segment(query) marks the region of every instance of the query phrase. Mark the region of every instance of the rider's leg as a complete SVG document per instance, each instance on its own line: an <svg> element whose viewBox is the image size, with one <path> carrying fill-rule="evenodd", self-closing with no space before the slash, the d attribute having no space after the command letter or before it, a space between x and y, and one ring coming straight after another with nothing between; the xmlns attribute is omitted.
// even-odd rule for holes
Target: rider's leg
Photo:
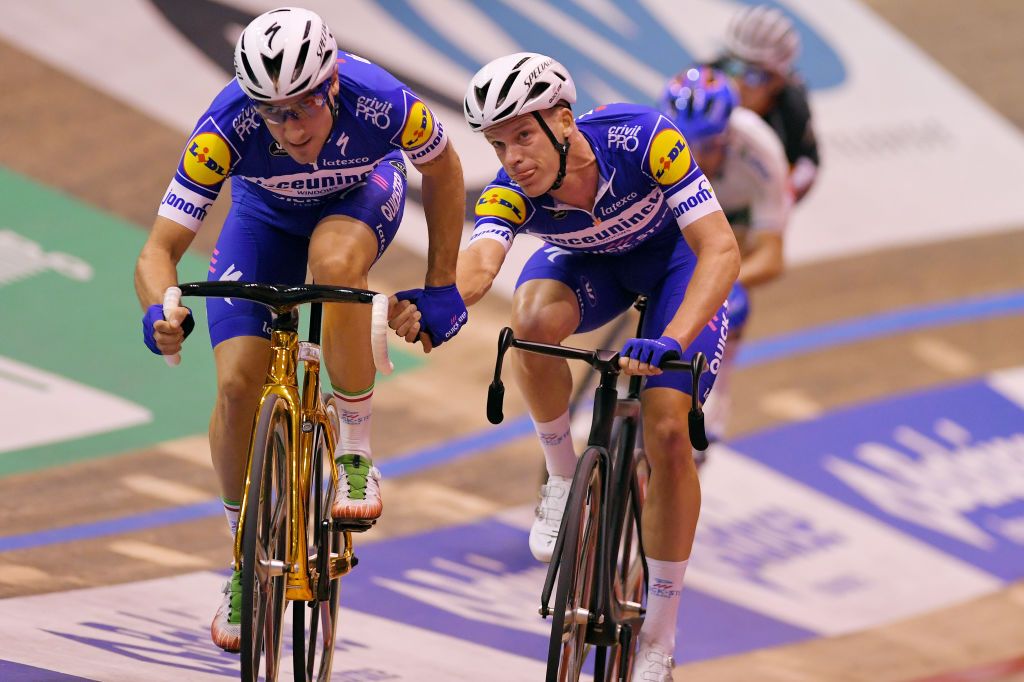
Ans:
<svg viewBox="0 0 1024 682"><path fill-rule="evenodd" d="M370 306L358 304L324 304L322 344L325 362L337 402L340 428L336 457L341 478L332 513L339 518L371 519L379 517L382 511L378 472L372 464L370 444L373 388L376 371L370 345ZM369 269L377 258L379 247L375 233L366 223L344 215L331 215L319 223L310 241L309 266L314 282L324 284L366 289Z"/></svg>
<svg viewBox="0 0 1024 682"><path fill-rule="evenodd" d="M680 597L700 510L701 492L689 437L688 416L691 405L692 380L688 373L667 372L647 378L642 398L645 450L651 468L643 517L643 536L649 571L647 614L640 635L640 649L632 679L661 679L670 672ZM646 338L658 338L684 301L694 266L684 240L680 239L672 250L664 250L667 261L653 286L643 288L651 292L643 332ZM717 375L729 330L724 304L683 351L684 359L690 359L698 350L708 357L713 369L701 377L698 398L705 402ZM640 280L644 272L636 273Z"/></svg>
<svg viewBox="0 0 1024 682"><path fill-rule="evenodd" d="M527 263L520 276L513 301L514 309L512 325L515 336L529 340L557 344L573 333L590 331L603 325L628 308L636 296L618 282L616 265L625 259L570 252L556 247L545 246L537 250ZM515 352L512 364L542 445L549 476L541 491L541 499L530 535L530 548L537 560L550 561L576 462L569 426L569 405L572 388L572 380L567 361L534 354Z"/></svg>
<svg viewBox="0 0 1024 682"><path fill-rule="evenodd" d="M243 492L245 468L252 431L254 416L269 362L270 348L268 339L252 336L239 336L223 340L214 349L217 378L217 394L209 428L211 454L222 497L226 505L232 502L240 503ZM237 517L233 525L237 528Z"/></svg>
<svg viewBox="0 0 1024 682"><path fill-rule="evenodd" d="M323 347L325 362L339 409L340 434L336 457L339 467L339 485L331 514L337 518L374 519L381 515L380 472L372 465L370 444L373 388L376 370L373 363L370 339L371 307L359 304L329 304L324 306ZM403 216L406 186L405 171L398 152L391 158L378 164L363 183L346 192L324 208L309 245L309 268L315 282L366 289L369 269L393 240Z"/></svg>
<svg viewBox="0 0 1024 682"><path fill-rule="evenodd" d="M270 313L264 306L244 300L208 298L206 302L210 332L217 372L217 394L209 431L212 458L232 531L237 528L237 512L243 493L245 467L255 412L269 359ZM279 221L270 215L260 215L234 205L228 216L211 259L208 278L212 281L235 281L300 283L304 280L307 239L300 235L282 232L274 227ZM228 652L240 649L240 613L241 597L240 572L235 571L225 586L223 596L211 626L212 640Z"/></svg>
<svg viewBox="0 0 1024 682"><path fill-rule="evenodd" d="M528 407L541 443L549 476L541 491L535 519L530 533L529 544L532 554L540 561L550 561L576 462L576 455L569 427L569 403L572 387L572 377L566 360L522 352L515 352L512 364L517 381ZM559 344L579 327L580 313L575 294L562 282L550 279L533 279L522 284L516 290L513 300L512 328L516 337L544 343Z"/></svg>
<svg viewBox="0 0 1024 682"><path fill-rule="evenodd" d="M688 435L687 414L690 407L690 396L671 388L653 388L643 392L644 440L650 471L642 524L642 530L650 577L647 613L642 632L643 640L670 654L674 649L678 606L687 564L691 551L701 503L701 492Z"/></svg>
<svg viewBox="0 0 1024 682"><path fill-rule="evenodd" d="M575 467L575 454L568 433L568 408L573 383L567 360L517 351L513 356L514 372L544 448L548 474L571 477ZM576 330L580 321L579 307L574 292L561 282L549 279L535 279L524 283L516 289L513 304L512 327L516 337L544 343L559 344Z"/></svg>

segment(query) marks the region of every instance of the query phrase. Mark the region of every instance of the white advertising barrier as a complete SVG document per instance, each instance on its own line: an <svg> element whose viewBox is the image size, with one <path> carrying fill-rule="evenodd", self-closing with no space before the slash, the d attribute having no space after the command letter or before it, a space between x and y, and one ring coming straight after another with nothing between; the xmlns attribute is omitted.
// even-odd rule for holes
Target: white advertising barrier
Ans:
<svg viewBox="0 0 1024 682"><path fill-rule="evenodd" d="M1024 204L1015 184L1024 173L1024 136L871 11L853 0L786 0L786 8L823 41L830 57L841 61L842 77L831 87L811 93L824 167L814 191L799 207L786 243L791 262L814 261L877 249L1016 228L1024 223ZM683 65L675 62L651 66L620 45L649 23L678 41L679 55L713 56L729 16L744 4L730 1L689 0L684 20L677 5L649 0L579 2L564 11L537 0L479 3L462 0L412 0L393 2L306 0L305 5L323 14L344 48L380 62L429 87L449 102L459 102L473 69L493 57L520 49L545 50L590 62L607 80L583 72L578 80L591 95L606 100L620 99L625 89L655 99L664 80ZM123 0L107 5L102 15L89 5L68 0L42 0L11 5L0 28L2 38L185 133L226 79L226 74L146 0ZM447 127L462 157L469 187L481 187L498 167L486 143L461 125L461 110L427 98ZM427 238L420 210L409 210L397 241L424 252ZM537 242L515 245L496 288L509 293L521 264ZM224 5L203 0L194 5L250 15L275 7L275 2L240 0ZM242 25L224 26L224 51ZM645 22L635 21L622 10L627 6ZM545 29L559 33L556 42ZM610 41L609 31L623 39ZM523 25L538 29L524 34Z"/></svg>

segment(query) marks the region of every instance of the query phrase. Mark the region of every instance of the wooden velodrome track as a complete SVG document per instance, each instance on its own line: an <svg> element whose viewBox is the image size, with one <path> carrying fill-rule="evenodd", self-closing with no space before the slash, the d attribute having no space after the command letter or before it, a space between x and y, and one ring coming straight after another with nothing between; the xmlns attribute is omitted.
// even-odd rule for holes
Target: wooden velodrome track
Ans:
<svg viewBox="0 0 1024 682"><path fill-rule="evenodd" d="M0 42L3 136L0 164L147 229L181 147L182 136ZM975 671L961 680L1024 680L1024 615L1024 583L958 606L872 630L683 666L675 672L678 680L841 681L917 680L961 670ZM1005 316L980 322L936 327L833 348L740 371L736 378L733 435L748 433L797 415L770 397L795 392L825 410L1024 364L1024 319ZM758 310L748 334L752 339L891 309L1024 287L1024 228L1011 233L884 252L797 268L757 296ZM140 492L108 483L130 471L144 471L216 495L202 435L114 457L0 479L4 535L62 526L53 519L84 521L106 518L127 509L145 512L161 503ZM868 4L1019 128L1024 126L1024 91L1019 86L1024 60L1019 30L1024 24L1024 2L999 0L967 5L956 0L868 0ZM424 367L395 380L377 401L375 448L383 456L483 428L483 390L490 368L495 331L507 319L508 305L493 297L473 310L472 325ZM519 439L461 463L388 482L386 517L365 541L377 541L488 516L501 509L529 504L536 493L538 458L530 439ZM183 569L124 557L104 562L105 544L92 540L0 554L0 598L141 580L202 568L223 568L225 556L224 522L220 516L124 535L124 539L157 542L193 556L196 564ZM390 291L415 285L421 267L416 256L394 246L374 272L373 288ZM210 252L227 203L221 200L193 248L203 257ZM939 349L959 360L939 367L922 348ZM443 419L423 407L436 401L443 382L445 399ZM509 391L507 412L522 413L515 389ZM129 288L132 263L125 262L123 283Z"/></svg>

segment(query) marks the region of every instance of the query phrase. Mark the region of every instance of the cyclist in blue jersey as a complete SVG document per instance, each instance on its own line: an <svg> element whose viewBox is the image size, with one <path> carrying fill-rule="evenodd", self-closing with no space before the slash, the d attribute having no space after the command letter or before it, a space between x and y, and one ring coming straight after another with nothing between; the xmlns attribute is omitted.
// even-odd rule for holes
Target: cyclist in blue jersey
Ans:
<svg viewBox="0 0 1024 682"><path fill-rule="evenodd" d="M729 296L730 343L719 369L714 393L705 408L707 433L712 442L723 437L730 410L729 388L731 372L749 310L747 291L777 279L784 270L784 237L794 200L788 178L789 168L782 144L769 125L755 113L738 105L739 97L736 89L726 74L709 66L695 66L683 71L667 83L660 102L660 110L674 122L689 142L695 159L714 185L718 199L735 233L742 257L740 274Z"/></svg>
<svg viewBox="0 0 1024 682"><path fill-rule="evenodd" d="M575 85L568 71L552 58L532 53L519 53L493 60L475 75L465 97L465 115L471 128L484 134L503 166L477 202L475 231L459 259L457 285L469 305L487 293L516 234L530 233L546 242L526 263L514 293L512 326L518 338L558 344L572 334L596 329L628 309L639 293L650 297L643 338L629 339L621 351L624 372L648 376L643 396L644 435L651 471L642 529L651 577L648 608L633 680L670 680L679 598L700 508L700 488L688 438L689 375L662 372L655 366L666 357L689 358L698 349L711 358L721 358L730 325L723 304L739 269L738 247L711 185L694 162L685 139L671 121L651 108L628 104L603 105L574 119ZM577 458L570 432L568 409L572 383L567 361L525 353L515 355L515 372L541 442L548 473L529 540L530 551L541 561L550 560ZM406 306L392 321L400 335L419 331ZM701 399L706 399L715 378L708 372L700 383Z"/></svg>
<svg viewBox="0 0 1024 682"><path fill-rule="evenodd" d="M393 240L404 211L407 183L402 153L423 175L423 205L430 238L425 287L404 294L418 304L424 336L433 347L452 337L467 320L466 307L455 286L456 262L464 215L464 184L460 161L440 121L414 92L381 68L356 55L339 53L332 32L317 14L301 8L280 8L259 16L241 32L234 55L236 77L218 94L191 133L136 267L136 291L146 312L143 321L144 341L155 354L177 354L192 325L190 310L180 306L165 318L160 304L165 290L177 282L176 267L227 178L231 177L231 207L210 262L208 279L303 284L308 269L316 283L366 288L368 271ZM269 312L260 304L230 299L207 299L209 329L217 370L217 397L210 424L210 446L231 532L236 532L249 434L269 358ZM341 481L331 514L338 518L374 519L382 512L378 470L372 464L370 442L371 402L375 373L369 342L370 312L367 306L336 304L324 308L324 357L342 421L336 457ZM240 649L240 577L237 571L225 586L224 597L210 630L215 643L226 650Z"/></svg>

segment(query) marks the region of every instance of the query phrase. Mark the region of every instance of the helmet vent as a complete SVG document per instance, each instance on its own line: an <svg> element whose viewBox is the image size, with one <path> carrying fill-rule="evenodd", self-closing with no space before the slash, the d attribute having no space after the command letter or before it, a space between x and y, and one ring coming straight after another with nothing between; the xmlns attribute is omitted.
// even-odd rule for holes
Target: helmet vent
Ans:
<svg viewBox="0 0 1024 682"><path fill-rule="evenodd" d="M474 93L478 107L483 107L486 100L487 93L492 82L490 79L482 86L474 87Z"/></svg>
<svg viewBox="0 0 1024 682"><path fill-rule="evenodd" d="M262 56L264 68L272 80L276 82L279 78L283 59L283 52L279 52L275 57Z"/></svg>
<svg viewBox="0 0 1024 682"><path fill-rule="evenodd" d="M513 72L518 71L521 66L527 62L531 58L528 56L520 59L511 69Z"/></svg>
<svg viewBox="0 0 1024 682"><path fill-rule="evenodd" d="M536 101L550 88L550 84L546 82L539 82L534 84L530 91L528 96L525 101L528 102Z"/></svg>
<svg viewBox="0 0 1024 682"><path fill-rule="evenodd" d="M288 93L289 96L299 93L307 89L310 84L312 80L313 75L310 75L294 86Z"/></svg>
<svg viewBox="0 0 1024 682"><path fill-rule="evenodd" d="M251 65L244 51L241 54L241 59L242 65L250 82L253 83L259 83L259 79L257 78Z"/></svg>
<svg viewBox="0 0 1024 682"><path fill-rule="evenodd" d="M521 73L516 69L509 73L500 90L495 104L498 106L502 105L515 82Z"/></svg>
<svg viewBox="0 0 1024 682"><path fill-rule="evenodd" d="M306 61L310 46L310 40L304 40L300 48L290 80L293 82L300 77L301 73Z"/></svg>
<svg viewBox="0 0 1024 682"><path fill-rule="evenodd" d="M496 122L500 121L514 113L517 107L517 102L512 103L492 118Z"/></svg>
<svg viewBox="0 0 1024 682"><path fill-rule="evenodd" d="M303 40L307 39L309 36L311 28L312 22L307 20L304 31L303 36Z"/></svg>

